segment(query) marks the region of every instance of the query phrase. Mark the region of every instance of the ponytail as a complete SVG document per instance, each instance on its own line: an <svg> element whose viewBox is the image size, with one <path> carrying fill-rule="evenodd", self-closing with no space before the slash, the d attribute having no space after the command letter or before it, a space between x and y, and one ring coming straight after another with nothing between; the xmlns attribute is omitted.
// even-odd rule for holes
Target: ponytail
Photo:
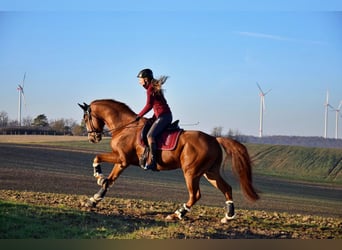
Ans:
<svg viewBox="0 0 342 250"><path fill-rule="evenodd" d="M169 77L167 76L161 76L158 80L154 79L152 79L152 84L154 89L154 93L159 94L163 92L162 87L162 86L166 81Z"/></svg>

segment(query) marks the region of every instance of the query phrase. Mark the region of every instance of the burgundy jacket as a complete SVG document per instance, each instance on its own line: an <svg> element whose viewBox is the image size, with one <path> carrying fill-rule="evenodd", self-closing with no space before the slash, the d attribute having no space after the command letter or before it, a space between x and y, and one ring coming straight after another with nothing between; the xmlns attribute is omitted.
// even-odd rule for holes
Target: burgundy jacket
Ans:
<svg viewBox="0 0 342 250"><path fill-rule="evenodd" d="M144 107L137 116L142 117L152 109L153 109L154 113L154 115L157 119L161 114L171 113L171 111L163 94L154 94L153 91L153 87L150 83L147 87L143 86L148 90L146 91L147 95L147 99L145 107Z"/></svg>

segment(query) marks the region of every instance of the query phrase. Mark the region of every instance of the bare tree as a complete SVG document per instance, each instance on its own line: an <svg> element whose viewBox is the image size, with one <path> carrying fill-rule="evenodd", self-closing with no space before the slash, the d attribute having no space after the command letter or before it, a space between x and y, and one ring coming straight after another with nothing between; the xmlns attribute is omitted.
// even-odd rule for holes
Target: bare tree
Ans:
<svg viewBox="0 0 342 250"><path fill-rule="evenodd" d="M228 133L227 133L226 137L234 139L240 142L244 142L246 141L245 137L241 134L239 130L236 129L236 130L229 129Z"/></svg>
<svg viewBox="0 0 342 250"><path fill-rule="evenodd" d="M50 128L61 134L75 134L74 132L74 128L78 126L75 120L71 119L65 119L61 118L56 120L50 121Z"/></svg>
<svg viewBox="0 0 342 250"><path fill-rule="evenodd" d="M7 112L3 111L1 111L0 114L0 127L6 127L8 124L9 120Z"/></svg>
<svg viewBox="0 0 342 250"><path fill-rule="evenodd" d="M214 127L211 134L213 136L218 137L222 136L222 127L220 126L218 127Z"/></svg>
<svg viewBox="0 0 342 250"><path fill-rule="evenodd" d="M30 127L32 125L33 121L32 117L28 116L22 119L22 125L28 127Z"/></svg>

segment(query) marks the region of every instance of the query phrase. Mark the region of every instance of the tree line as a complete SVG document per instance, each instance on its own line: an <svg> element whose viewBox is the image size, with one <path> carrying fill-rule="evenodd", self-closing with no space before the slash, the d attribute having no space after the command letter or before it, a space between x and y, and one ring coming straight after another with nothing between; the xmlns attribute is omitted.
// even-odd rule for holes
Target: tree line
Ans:
<svg viewBox="0 0 342 250"><path fill-rule="evenodd" d="M241 134L238 130L229 129L227 133L223 133L222 127L214 127L212 130L211 135L218 137L226 137L234 139L239 141L243 143L258 144L280 145L297 146L309 147L324 148L337 148L342 149L342 139L326 138L321 137L317 136L290 136L274 135L259 137L249 135L245 135Z"/></svg>
<svg viewBox="0 0 342 250"><path fill-rule="evenodd" d="M68 135L86 135L86 130L85 125L83 120L79 123L72 119L68 119L60 118L62 119L49 120L45 114L40 114L34 118L29 117L24 117L21 122L21 126L19 127L18 121L10 119L7 112L1 110L0 115L0 127L3 133L9 131L9 133L15 133L15 131L21 132L19 133L25 132L25 128L28 131L40 131L49 132L49 134L53 134L53 133L57 134Z"/></svg>

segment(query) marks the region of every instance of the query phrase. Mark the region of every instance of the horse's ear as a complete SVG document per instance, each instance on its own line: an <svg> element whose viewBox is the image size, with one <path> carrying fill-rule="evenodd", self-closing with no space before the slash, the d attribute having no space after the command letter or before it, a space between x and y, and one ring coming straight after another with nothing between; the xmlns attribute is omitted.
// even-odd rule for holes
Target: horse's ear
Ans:
<svg viewBox="0 0 342 250"><path fill-rule="evenodd" d="M84 105L82 105L78 103L79 107L84 111L87 111L88 107L88 106L85 102Z"/></svg>

